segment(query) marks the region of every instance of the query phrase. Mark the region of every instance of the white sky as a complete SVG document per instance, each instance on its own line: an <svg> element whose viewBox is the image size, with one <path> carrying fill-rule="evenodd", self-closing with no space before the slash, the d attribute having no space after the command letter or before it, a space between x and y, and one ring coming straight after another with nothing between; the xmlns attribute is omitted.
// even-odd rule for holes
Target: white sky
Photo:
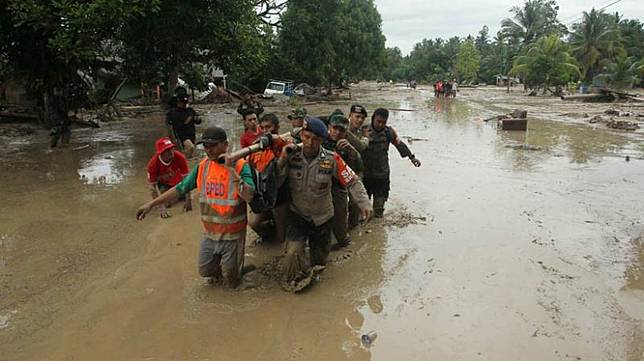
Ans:
<svg viewBox="0 0 644 361"><path fill-rule="evenodd" d="M425 38L429 39L440 37L445 39L454 36L466 37L469 33L476 37L483 25L488 25L491 37L495 36L500 27L501 20L512 16L509 12L512 6L522 6L523 0L446 0L442 1L430 0L374 0L383 20L383 32L387 39L386 46L391 47L398 46L405 56L410 52L415 44ZM579 19L584 11L590 11L591 7L600 8L617 0L558 0L559 10L559 20L568 26ZM623 17L644 20L644 0L624 0L607 8L605 12L613 12L618 11Z"/></svg>

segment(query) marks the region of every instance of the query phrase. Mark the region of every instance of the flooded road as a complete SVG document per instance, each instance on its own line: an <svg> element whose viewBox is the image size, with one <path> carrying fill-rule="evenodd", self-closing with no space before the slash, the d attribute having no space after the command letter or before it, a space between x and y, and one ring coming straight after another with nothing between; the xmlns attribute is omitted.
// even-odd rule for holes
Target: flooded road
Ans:
<svg viewBox="0 0 644 361"><path fill-rule="evenodd" d="M383 222L373 222L353 233L349 249L330 253L330 265L314 287L299 296L283 292L268 271L282 249L277 245L246 246L247 263L265 267L251 278L252 286L234 292L205 284L197 274L196 260L200 230L198 212L185 214L175 207L169 220L161 220L154 212L142 223L134 219L135 209L150 197L145 184L145 166L153 151L153 141L164 132L161 114L109 124L97 131L81 130L72 134L73 147L92 141L93 147L82 151L46 150L46 133L37 131L20 140L0 138L8 150L1 164L6 173L0 188L0 357L4 360L262 360L644 360L644 132L628 133L556 118L553 114L575 111L581 104L564 105L572 109L553 109L542 100L504 99L500 90L464 89L454 101L434 101L431 89L379 88L374 83L352 88L353 101L365 105L370 114L378 106L415 111L391 111L390 121L424 165L417 169L391 151L392 191ZM528 132L503 132L492 123L476 121L531 101ZM206 124L226 127L235 145L243 127L232 106L199 106ZM327 114L337 107L347 111L351 102L307 105L311 114ZM289 107L265 104L267 112L276 112L285 123ZM360 343L362 334L378 334L369 348Z"/></svg>

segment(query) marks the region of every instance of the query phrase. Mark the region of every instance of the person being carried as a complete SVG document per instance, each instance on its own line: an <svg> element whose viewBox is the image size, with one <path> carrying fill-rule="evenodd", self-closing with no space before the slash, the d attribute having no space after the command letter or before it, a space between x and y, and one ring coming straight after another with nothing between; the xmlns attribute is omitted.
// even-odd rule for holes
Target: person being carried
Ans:
<svg viewBox="0 0 644 361"><path fill-rule="evenodd" d="M414 155L405 143L401 141L396 132L393 128L387 125L389 113L387 109L379 108L373 112L371 123L368 130L369 138L369 146L362 154L365 167L363 181L369 197L373 197L373 204L374 216L378 218L383 216L384 210L384 206L388 198L390 189L390 171L388 153L390 144L394 145L402 158L407 157L415 167L420 167L421 163Z"/></svg>
<svg viewBox="0 0 644 361"><path fill-rule="evenodd" d="M334 214L332 196L332 181L336 181L353 195L360 206L363 219L368 219L372 210L364 187L351 168L347 166L339 155L322 147L322 143L328 135L328 131L321 119L306 117L300 135L303 145L287 144L282 151L278 163L281 174L287 181L290 194L289 221L286 238L286 283L291 284L307 277L307 270L314 266L325 266L329 251L330 235ZM304 259L307 240L309 245L309 263Z"/></svg>
<svg viewBox="0 0 644 361"><path fill-rule="evenodd" d="M263 239L272 239L278 243L283 243L285 239L288 210L288 202L289 198L288 189L284 184L277 184L278 188L277 195L274 207L259 213L249 212L249 226ZM269 113L262 116L260 123L260 128L264 136L271 137L270 147L258 152L253 153L248 156L248 162L258 173L268 172L272 162L276 162L280 155L283 147L287 144L286 141L278 137L280 126L278 117L275 114ZM273 227L270 224L272 219Z"/></svg>
<svg viewBox="0 0 644 361"><path fill-rule="evenodd" d="M175 200L197 188L204 234L200 245L198 269L200 276L210 278L223 278L225 284L232 288L238 286L243 265L246 229L247 222L246 205L253 197L255 186L250 168L243 159L233 160L226 153L228 149L227 135L224 129L217 127L208 127L197 144L202 143L207 155L182 181L160 196L141 206L137 211L137 219L142 220L156 206Z"/></svg>
<svg viewBox="0 0 644 361"><path fill-rule="evenodd" d="M184 94L177 97L177 106L171 109L166 115L166 122L168 129L169 137L181 148L182 148L187 158L191 158L194 153L196 134L196 129L195 124L200 124L201 120L197 115L193 108L188 107L188 95Z"/></svg>
<svg viewBox="0 0 644 361"><path fill-rule="evenodd" d="M363 163L359 152L350 144L346 138L347 131L349 127L349 120L342 114L335 113L329 117L328 139L323 143L323 148L336 152L355 173L361 173L363 169ZM334 209L333 226L333 233L337 242L334 247L339 249L345 247L350 244L350 240L348 236L348 226L349 206L347 189L334 179L332 187L333 205Z"/></svg>
<svg viewBox="0 0 644 361"><path fill-rule="evenodd" d="M240 140L240 144L242 148L248 147L253 144L262 134L261 130L258 128L257 115L254 111L248 109L243 115L243 119L245 132L241 135Z"/></svg>
<svg viewBox="0 0 644 361"><path fill-rule="evenodd" d="M148 184L151 189L153 199L158 198L160 195L176 185L187 176L189 172L188 163L186 157L180 152L175 151L175 144L167 137L162 137L157 140L155 144L156 152L147 164L147 176ZM167 218L171 216L166 207L171 207L174 201L159 205L161 218ZM192 210L192 205L189 192L179 199L184 201L184 211L188 212Z"/></svg>

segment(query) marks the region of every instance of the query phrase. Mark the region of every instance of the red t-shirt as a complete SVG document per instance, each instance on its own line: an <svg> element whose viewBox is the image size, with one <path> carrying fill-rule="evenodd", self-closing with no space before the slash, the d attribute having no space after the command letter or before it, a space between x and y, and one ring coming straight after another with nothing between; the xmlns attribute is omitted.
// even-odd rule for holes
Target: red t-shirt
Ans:
<svg viewBox="0 0 644 361"><path fill-rule="evenodd" d="M186 157L181 152L173 151L174 157L168 164L164 164L159 155L154 155L149 162L147 167L148 181L150 184L161 183L172 187L179 183L189 172L188 163Z"/></svg>
<svg viewBox="0 0 644 361"><path fill-rule="evenodd" d="M253 144L256 139L260 136L261 136L262 132L258 130L255 132L250 131L252 130L248 130L243 133L240 138L240 144L242 148L248 147L249 146Z"/></svg>

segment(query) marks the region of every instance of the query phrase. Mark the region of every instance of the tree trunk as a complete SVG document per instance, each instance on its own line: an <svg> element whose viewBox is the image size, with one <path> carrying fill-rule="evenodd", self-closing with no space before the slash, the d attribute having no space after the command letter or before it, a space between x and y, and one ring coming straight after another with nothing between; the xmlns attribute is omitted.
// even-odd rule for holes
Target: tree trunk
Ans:
<svg viewBox="0 0 644 361"><path fill-rule="evenodd" d="M169 95L173 95L178 83L178 70L179 66L178 65L174 65L169 75L168 83L168 87L167 91Z"/></svg>

